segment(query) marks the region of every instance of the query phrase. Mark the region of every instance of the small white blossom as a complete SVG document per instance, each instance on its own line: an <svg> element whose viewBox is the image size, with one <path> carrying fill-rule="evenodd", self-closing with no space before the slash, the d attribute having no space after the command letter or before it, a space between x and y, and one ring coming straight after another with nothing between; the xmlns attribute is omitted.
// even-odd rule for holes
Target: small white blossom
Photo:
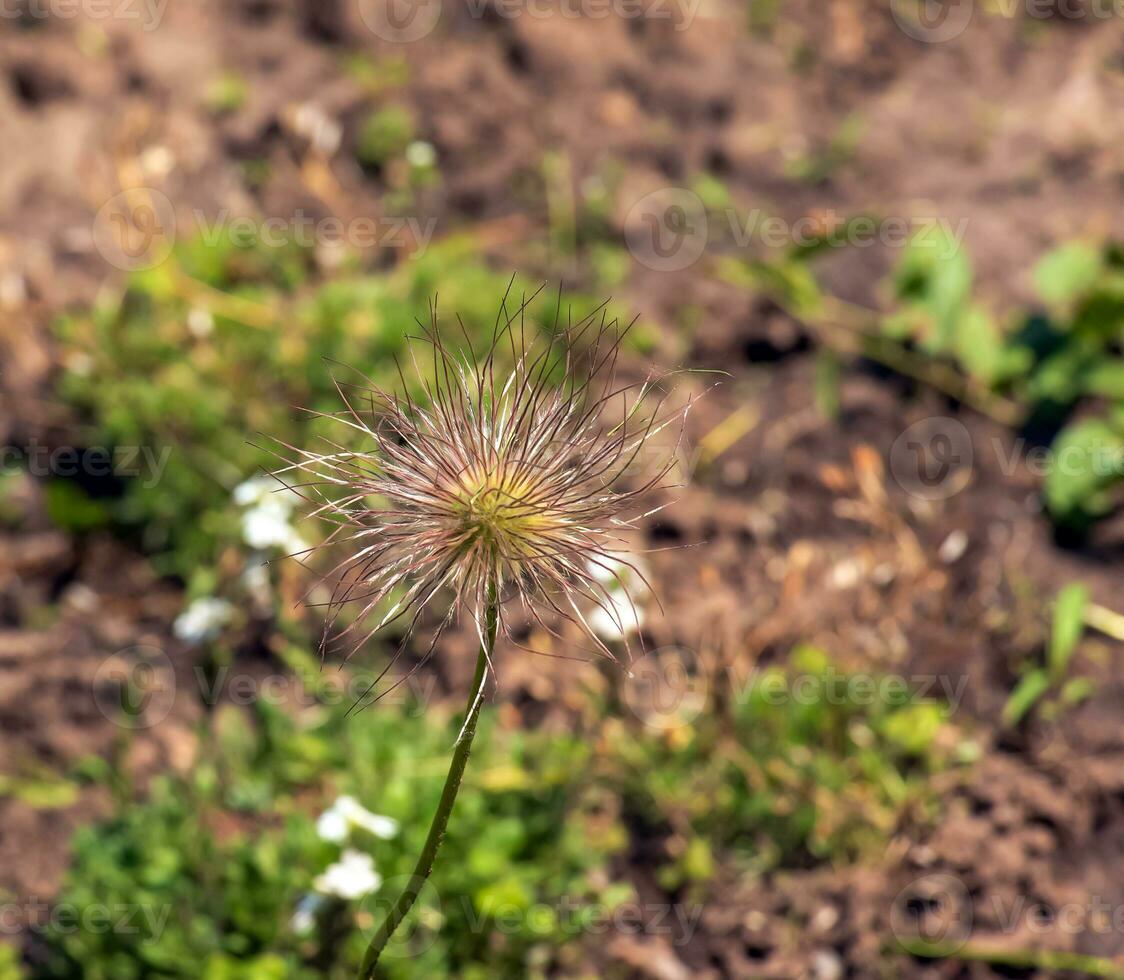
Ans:
<svg viewBox="0 0 1124 980"><path fill-rule="evenodd" d="M261 475L246 479L235 488L232 495L235 503L245 507L257 505L270 500L277 501L287 512L291 512L292 508L299 500L299 496L272 477Z"/></svg>
<svg viewBox="0 0 1124 980"><path fill-rule="evenodd" d="M634 633L638 633L645 622L644 611L634 598L645 590L642 565L634 559L631 566L623 561L610 558L599 563L589 562L590 575L603 586L607 593L596 606L589 617L589 624L596 634L606 640L621 640Z"/></svg>
<svg viewBox="0 0 1124 980"><path fill-rule="evenodd" d="M351 796L343 794L319 818L317 824L317 833L324 840L340 843L347 839L352 829L357 828L365 830L382 839L389 839L395 836L399 829L397 821L392 818L374 813L366 809Z"/></svg>
<svg viewBox="0 0 1124 980"><path fill-rule="evenodd" d="M92 372L94 364L93 359L87 354L83 352L71 352L66 358L66 367L73 373L81 377L88 377Z"/></svg>
<svg viewBox="0 0 1124 980"><path fill-rule="evenodd" d="M339 148L342 136L342 128L338 121L328 115L322 108L311 102L305 102L297 106L292 117L293 131L306 138L319 151L329 157Z"/></svg>
<svg viewBox="0 0 1124 980"><path fill-rule="evenodd" d="M265 550L276 548L292 553L303 551L307 546L305 541L293 526L287 513L281 508L266 502L247 511L242 518L242 536L247 545L257 550Z"/></svg>
<svg viewBox="0 0 1124 980"><path fill-rule="evenodd" d="M337 862L327 868L314 882L314 886L321 894L338 897L347 900L358 899L377 890L382 883L382 879L375 869L372 856L352 849L346 849Z"/></svg>
<svg viewBox="0 0 1124 980"><path fill-rule="evenodd" d="M436 152L431 143L424 141L413 141L407 147L405 153L406 160L413 167L421 169L428 169L436 163Z"/></svg>
<svg viewBox="0 0 1124 980"><path fill-rule="evenodd" d="M217 636L232 617L233 606L225 600L213 597L195 599L176 619L173 625L173 632L177 638L192 643L199 643Z"/></svg>
<svg viewBox="0 0 1124 980"><path fill-rule="evenodd" d="M324 902L323 896L316 893L307 893L299 901L290 920L290 929L300 936L311 932L314 928L316 915Z"/></svg>
<svg viewBox="0 0 1124 980"><path fill-rule="evenodd" d="M292 491L279 485L275 480L264 476L249 479L240 484L233 492L234 502L240 506L248 508L242 516L242 536L247 545L254 549L264 551L277 548L289 553L301 552L307 548L307 544L299 533L292 525L292 511L300 496Z"/></svg>
<svg viewBox="0 0 1124 980"><path fill-rule="evenodd" d="M589 617L590 627L605 640L620 640L631 634L639 632L644 622L644 614L641 607L633 603L623 591L610 589L608 599L594 609Z"/></svg>
<svg viewBox="0 0 1124 980"><path fill-rule="evenodd" d="M263 605L268 603L271 595L271 585L267 563L258 556L252 556L247 561L241 577L242 583L256 602Z"/></svg>
<svg viewBox="0 0 1124 980"><path fill-rule="evenodd" d="M214 327L214 320L212 314L204 308L193 308L188 312L187 325L192 335L198 339L204 339L212 334Z"/></svg>

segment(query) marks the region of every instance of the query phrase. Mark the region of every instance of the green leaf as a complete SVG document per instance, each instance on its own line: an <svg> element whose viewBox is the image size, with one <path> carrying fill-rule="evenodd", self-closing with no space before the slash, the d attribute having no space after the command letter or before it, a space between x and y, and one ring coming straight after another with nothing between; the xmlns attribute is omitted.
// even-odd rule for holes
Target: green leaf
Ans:
<svg viewBox="0 0 1124 980"><path fill-rule="evenodd" d="M987 310L977 305L971 305L957 321L956 342L956 353L964 368L969 374L990 384L999 373L1003 351L1002 337L997 323Z"/></svg>
<svg viewBox="0 0 1124 980"><path fill-rule="evenodd" d="M15 946L7 943L0 943L0 980L21 980L25 975L20 962L20 956Z"/></svg>
<svg viewBox="0 0 1124 980"><path fill-rule="evenodd" d="M943 726L946 712L942 705L930 703L921 703L905 707L888 717L883 726L883 733L887 739L896 744L909 755L920 756L930 749Z"/></svg>
<svg viewBox="0 0 1124 980"><path fill-rule="evenodd" d="M791 259L783 259L775 262L763 261L744 261L725 259L718 262L719 276L725 280L739 286L775 297L798 317L817 315L823 306L823 296L814 274L806 263Z"/></svg>
<svg viewBox="0 0 1124 980"><path fill-rule="evenodd" d="M683 856L683 870L688 880L695 881L706 881L713 877L715 870L715 859L709 844L703 837L692 837Z"/></svg>
<svg viewBox="0 0 1124 980"><path fill-rule="evenodd" d="M1066 682L1062 687L1060 693L1060 699L1065 706L1072 707L1087 699L1093 692L1095 687L1092 681L1086 677L1075 677Z"/></svg>
<svg viewBox="0 0 1124 980"><path fill-rule="evenodd" d="M1047 665L1052 680L1056 683L1065 673L1069 662L1080 638L1084 627L1084 618L1089 599L1089 591L1083 583L1075 582L1066 586L1059 592L1055 607L1052 630L1047 659Z"/></svg>
<svg viewBox="0 0 1124 980"><path fill-rule="evenodd" d="M1011 695L1003 711L1003 722L1008 725L1017 725L1038 700L1046 693L1050 686L1050 680L1045 670L1034 670L1023 677Z"/></svg>
<svg viewBox="0 0 1124 980"><path fill-rule="evenodd" d="M44 492L47 513L51 521L60 529L71 532L83 532L102 526L110 519L104 505L88 496L77 484L63 480L54 480L47 484Z"/></svg>
<svg viewBox="0 0 1124 980"><path fill-rule="evenodd" d="M356 156L363 165L380 166L404 151L413 138L415 129L413 118L409 110L401 106L390 106L370 114L361 125L357 141Z"/></svg>
<svg viewBox="0 0 1124 980"><path fill-rule="evenodd" d="M914 234L893 274L892 285L896 297L903 302L905 308L894 321L899 326L910 319L925 325L921 338L923 347L932 353L947 353L956 346L959 322L969 299L973 275L971 262L953 237L941 227L933 225Z"/></svg>
<svg viewBox="0 0 1124 980"><path fill-rule="evenodd" d="M1043 360L1030 379L1029 391L1033 399L1040 402L1048 401L1063 405L1069 405L1076 401L1085 390L1087 373L1089 366L1089 353L1075 345L1070 344Z"/></svg>
<svg viewBox="0 0 1124 980"><path fill-rule="evenodd" d="M1085 376L1084 383L1085 393L1092 395L1098 395L1118 400L1124 400L1124 360L1104 360L1090 367Z"/></svg>
<svg viewBox="0 0 1124 980"><path fill-rule="evenodd" d="M1110 512L1114 504L1115 491L1124 478L1124 438L1103 420L1089 419L1067 427L1054 441L1052 448L1053 464L1047 472L1044 485L1046 503L1052 517L1057 522L1080 529Z"/></svg>
<svg viewBox="0 0 1124 980"><path fill-rule="evenodd" d="M73 805L78 797L78 787L73 783L61 778L45 775L23 779L0 775L0 798L11 798L18 799L34 809L41 810L61 809Z"/></svg>
<svg viewBox="0 0 1124 980"><path fill-rule="evenodd" d="M827 419L838 419L841 401L841 364L839 356L834 350L825 347L818 351L815 358L814 395L817 407Z"/></svg>
<svg viewBox="0 0 1124 980"><path fill-rule="evenodd" d="M1069 301L1092 287L1100 276L1103 265L1100 251L1087 243L1073 242L1056 248L1040 259L1034 270L1034 280L1039 295L1049 303L1061 304Z"/></svg>

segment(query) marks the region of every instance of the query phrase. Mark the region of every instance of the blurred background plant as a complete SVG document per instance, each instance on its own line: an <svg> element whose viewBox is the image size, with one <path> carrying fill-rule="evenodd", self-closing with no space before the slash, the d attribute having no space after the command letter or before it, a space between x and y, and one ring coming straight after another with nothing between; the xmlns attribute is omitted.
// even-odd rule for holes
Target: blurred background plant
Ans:
<svg viewBox="0 0 1124 980"><path fill-rule="evenodd" d="M822 651L804 647L756 680L742 705L710 711L698 725L654 733L632 717L592 703L585 728L566 734L525 731L503 724L503 714L489 710L442 857L400 940L381 967L387 976L547 976L574 960L573 942L623 904L637 909L642 901L628 879L629 850L645 840L660 856L653 870L666 901L696 907L720 860L758 874L785 864L872 856L903 826L931 821L936 813L930 779L972 759L974 747L948 723L946 706L908 696L862 708L842 700L790 696L794 678L844 685L849 678ZM385 884L391 901L412 866L436 803L456 724L417 701L367 711L356 721L336 688L312 687L298 700L300 711L258 700L251 709L221 707L199 732L207 751L188 775L160 777L138 803L124 773L90 758L83 777L112 786L118 801L112 818L78 833L72 872L58 902L83 918L90 909L145 909L134 930L53 930L43 936L37 976L126 980L153 975L192 977L350 977L384 908L377 905ZM294 647L284 657L302 677L318 677L312 657Z"/></svg>

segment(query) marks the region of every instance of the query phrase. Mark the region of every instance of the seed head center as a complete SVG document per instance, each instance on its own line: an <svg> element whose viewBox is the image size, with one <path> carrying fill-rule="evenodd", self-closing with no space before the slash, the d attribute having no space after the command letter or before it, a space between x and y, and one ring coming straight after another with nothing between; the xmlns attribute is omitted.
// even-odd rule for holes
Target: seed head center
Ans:
<svg viewBox="0 0 1124 980"><path fill-rule="evenodd" d="M529 500L533 490L532 483L525 478L499 470L490 472L468 472L463 476L461 490L461 519L463 528L469 532L473 540L482 540L488 545L512 552L522 550L529 544L539 524L535 506Z"/></svg>

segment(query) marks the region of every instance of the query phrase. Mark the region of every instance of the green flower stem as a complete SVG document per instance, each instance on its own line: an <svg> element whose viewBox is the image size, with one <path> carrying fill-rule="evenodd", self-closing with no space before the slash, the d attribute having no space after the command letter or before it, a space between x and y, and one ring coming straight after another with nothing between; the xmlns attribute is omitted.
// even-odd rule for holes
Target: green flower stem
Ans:
<svg viewBox="0 0 1124 980"><path fill-rule="evenodd" d="M483 700L483 690L488 664L495 646L499 615L499 606L496 588L493 584L488 591L488 603L486 611L485 638L478 655L474 679L467 704L465 722L456 744L440 800L421 853L409 882L372 939L360 967L359 980L372 980L380 956L392 936L414 904L434 865L437 852L443 840L470 753Z"/></svg>

